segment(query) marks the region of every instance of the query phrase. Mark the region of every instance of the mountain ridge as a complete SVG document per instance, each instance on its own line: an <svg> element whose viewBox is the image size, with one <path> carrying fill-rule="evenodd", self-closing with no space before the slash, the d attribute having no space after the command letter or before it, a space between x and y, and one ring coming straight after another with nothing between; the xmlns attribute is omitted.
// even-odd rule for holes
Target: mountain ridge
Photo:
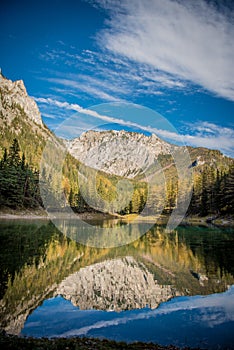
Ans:
<svg viewBox="0 0 234 350"><path fill-rule="evenodd" d="M4 149L9 149L15 137L19 142L21 151L25 154L26 159L32 167L39 169L39 166L41 158L46 142L51 141L55 142L56 138L53 134L42 121L41 114L37 105L33 98L28 96L28 93L22 80L18 80L14 82L6 78L0 72L0 156L4 154Z"/></svg>
<svg viewBox="0 0 234 350"><path fill-rule="evenodd" d="M114 161L118 161L118 159L112 159L109 157L111 153L115 153L121 157L121 149L114 146L120 146L126 151L125 158L133 154L133 156L127 164L130 168L130 173L127 177L133 178L141 172L141 168L146 169L151 161L157 160L158 155L165 155L170 154L176 149L185 147L179 146L166 142L154 134L149 136L139 132L122 130L108 130L100 131L90 130L85 132L79 137L68 140L63 139L68 151L73 157L87 165L102 171L120 176L126 176L127 171L120 169L119 163L115 167L117 173L108 170L108 165L113 166ZM2 72L0 72L0 124L2 140L0 142L0 147L4 148L9 146L15 136L20 138L23 128L19 126L27 121L36 139L37 135L43 134L45 140L59 140L43 122L38 106L34 99L28 95L23 80L12 81L3 76ZM223 155L219 150L211 150L204 147L196 147L186 146L191 155L196 152L193 150L200 150L203 154L200 158L198 166L204 164L203 156L207 151L225 158L234 159ZM91 148L99 147L100 154L98 158ZM12 134L7 141L8 135L4 135L5 130L9 134L7 128L11 130ZM108 161L102 168L98 163ZM133 163L140 162L136 170ZM141 161L140 156L145 160ZM150 161L147 162L147 155ZM142 146L143 150L138 149ZM26 138L28 135L22 135ZM23 152L25 147L23 144ZM88 155L88 159L84 158Z"/></svg>
<svg viewBox="0 0 234 350"><path fill-rule="evenodd" d="M0 71L0 76L1 98L1 104L7 106L12 109L11 107L18 107L22 108L27 116L36 123L41 126L44 125L41 118L41 114L35 100L28 95L26 88L24 84L23 80L12 81L4 77ZM7 112L7 108L1 108L2 114L4 110ZM7 115L10 117L10 114ZM5 116L6 118L6 113Z"/></svg>
<svg viewBox="0 0 234 350"><path fill-rule="evenodd" d="M153 134L150 136L135 132L131 132L123 130L118 131L114 130L106 131L91 131L84 132L80 137L67 141L68 152L81 162L90 167L110 174L129 178L133 178L138 175L147 170L149 166L156 162L159 154L171 154L178 146L170 144L160 139L157 135Z"/></svg>
<svg viewBox="0 0 234 350"><path fill-rule="evenodd" d="M155 135L147 136L143 134L123 130L117 131L89 131L74 139L66 142L55 135L44 124L35 101L29 97L22 80L13 82L0 75L0 157L4 156L4 149L8 154L15 138L17 139L20 147L19 157L25 156L28 166L39 171L43 155L47 145L52 145L52 152L47 148L47 158L41 171L42 179L51 191L52 196L58 197L50 203L63 203L62 207L69 205L80 212L92 210L87 203L93 203L95 209L101 209L100 202L104 200L108 203L107 207L111 208L119 193L125 194L125 182L120 192L117 185L121 179L127 178L131 181L132 195L127 206L118 211L121 215L141 212L148 198L151 206L150 214L155 214L156 207L161 208L160 201L164 202L164 211L169 214L177 205L179 182L175 153L183 158L183 151L191 156L187 158L185 168L192 168L194 188L191 203L192 212L204 216L210 213L231 213L233 206L232 194L234 185L234 159L225 156L219 151L200 148L177 146L167 143ZM161 171L162 183L155 181L153 191L148 195L147 188L150 179ZM4 177L9 173L9 169L3 170L1 182L3 186L9 185L14 190L8 178ZM78 176L78 171L83 175L85 187L85 193L81 191ZM62 161L55 165L60 168L61 176L52 169L55 159L55 152L58 156L57 161ZM64 158L60 157L61 149L65 155L67 145L67 153ZM186 186L182 189L184 193L189 190ZM3 157L0 161L7 166ZM97 183L92 183L95 177ZM18 169L13 169L16 174ZM5 186L5 194L8 190ZM213 193L217 194L216 199Z"/></svg>

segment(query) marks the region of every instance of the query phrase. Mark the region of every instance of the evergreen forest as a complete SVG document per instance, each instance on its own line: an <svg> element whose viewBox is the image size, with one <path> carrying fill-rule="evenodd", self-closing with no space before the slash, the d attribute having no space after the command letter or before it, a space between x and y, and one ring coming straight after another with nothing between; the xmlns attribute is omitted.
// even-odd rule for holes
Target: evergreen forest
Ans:
<svg viewBox="0 0 234 350"><path fill-rule="evenodd" d="M68 154L63 165L62 183L60 184L44 169L41 177L44 181L45 186L43 187L53 199L50 204L56 208L56 200L63 198L63 208L70 206L74 212L80 213L97 210L101 208L101 211L110 213L124 215L133 213L137 214L141 213L147 201L147 215L156 215L159 211L168 214L177 207L178 187L178 180L174 174L175 169L171 168L166 175L166 182L163 188L156 186L148 197L148 190L147 183L139 179L131 180L133 190L131 200L120 210L112 205L116 197L117 193L116 186L121 178L101 172L97 172L95 187L89 181L89 176L93 170L87 167L81 167L84 176L89 185L82 189L77 180L77 172L81 164ZM0 208L10 208L15 209L43 207L43 202L40 194L39 177L39 169L30 165L20 147L18 140L15 138L9 148L5 148L0 163ZM193 187L191 199L187 214L191 215L195 215L203 217L209 215L223 216L233 214L234 198L234 166L232 161L227 167L213 167L205 164L201 167L197 167L194 161L193 175ZM168 155L160 158L162 164L168 161ZM124 182L119 192L125 194ZM105 201L105 207L101 204Z"/></svg>

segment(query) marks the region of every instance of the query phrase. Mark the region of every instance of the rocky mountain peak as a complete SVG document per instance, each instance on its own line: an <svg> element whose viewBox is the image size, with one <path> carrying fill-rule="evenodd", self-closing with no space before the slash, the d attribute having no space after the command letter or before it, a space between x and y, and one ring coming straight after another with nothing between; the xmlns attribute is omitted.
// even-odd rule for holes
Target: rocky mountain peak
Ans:
<svg viewBox="0 0 234 350"><path fill-rule="evenodd" d="M134 178L137 175L143 172L156 161L159 154L168 154L176 147L162 140L155 135L147 136L141 133L131 132L123 130L117 131L95 131L91 130L84 133L78 138L73 139L67 143L68 151L77 159L86 165L104 172L130 178Z"/></svg>
<svg viewBox="0 0 234 350"><path fill-rule="evenodd" d="M1 94L0 105L0 109L4 118L7 122L11 122L14 119L15 115L20 109L24 111L28 118L39 125L43 125L40 112L36 103L33 98L29 97L23 81L22 80L14 81L14 82L8 79L3 76L2 72L0 72L0 90Z"/></svg>

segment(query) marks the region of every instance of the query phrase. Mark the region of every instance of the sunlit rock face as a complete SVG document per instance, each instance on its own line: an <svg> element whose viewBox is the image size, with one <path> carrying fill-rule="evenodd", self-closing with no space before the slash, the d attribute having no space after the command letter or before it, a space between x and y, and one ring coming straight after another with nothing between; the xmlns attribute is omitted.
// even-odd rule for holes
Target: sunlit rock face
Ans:
<svg viewBox="0 0 234 350"><path fill-rule="evenodd" d="M141 308L148 306L151 308L155 308L162 302L166 301L179 294L171 285L161 285L156 282L152 273L150 273L144 264L136 261L133 257L128 256L124 258L109 260L82 268L77 272L67 277L57 288L55 295L61 295L68 300L81 309L95 309L120 311L123 310Z"/></svg>
<svg viewBox="0 0 234 350"><path fill-rule="evenodd" d="M0 87L1 91L0 106L0 110L5 120L10 123L14 117L15 113L18 113L20 109L26 114L28 118L37 124L41 126L43 125L40 112L36 103L33 98L29 97L28 95L23 81L19 80L14 82L10 80L5 78L0 71Z"/></svg>
<svg viewBox="0 0 234 350"><path fill-rule="evenodd" d="M139 174L144 173L151 165L155 163L159 154L170 154L176 146L174 146L162 140L155 135L147 136L140 133L128 132L123 130L119 131L110 131L104 131L100 132L96 131L89 131L81 135L80 137L67 142L68 151L76 158L86 165L99 170L112 174L129 178L132 178Z"/></svg>

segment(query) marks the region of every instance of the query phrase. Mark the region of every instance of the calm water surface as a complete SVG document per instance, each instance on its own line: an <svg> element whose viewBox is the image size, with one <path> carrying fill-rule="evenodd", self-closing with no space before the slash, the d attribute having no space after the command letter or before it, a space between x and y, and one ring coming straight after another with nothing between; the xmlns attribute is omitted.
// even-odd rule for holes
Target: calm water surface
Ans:
<svg viewBox="0 0 234 350"><path fill-rule="evenodd" d="M89 247L81 244L61 233L49 221L11 221L1 220L0 225L0 289L1 327L10 333L26 335L55 337L64 336L86 336L128 341L142 341L183 346L198 346L211 349L234 349L234 276L234 231L230 229L220 229L212 227L180 227L168 234L162 226L154 227L139 239L123 247L102 249ZM106 227L120 226L121 222L107 220L98 223Z"/></svg>

